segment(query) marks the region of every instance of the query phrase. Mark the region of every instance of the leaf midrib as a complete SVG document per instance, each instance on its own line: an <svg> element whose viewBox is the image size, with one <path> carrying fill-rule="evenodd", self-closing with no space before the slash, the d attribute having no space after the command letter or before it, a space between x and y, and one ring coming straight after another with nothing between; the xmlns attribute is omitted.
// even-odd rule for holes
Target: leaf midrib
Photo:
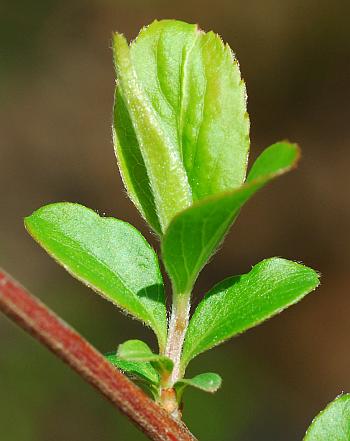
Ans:
<svg viewBox="0 0 350 441"><path fill-rule="evenodd" d="M210 348L214 347L242 332L242 329L237 329L232 333L227 334L227 333L221 331L229 319L236 314L237 310L232 311L232 308L225 308L224 301L217 307L215 316L212 322L212 326L207 328L205 332L201 334L201 338L196 340L196 347L198 348L205 341L215 327L215 334L225 335L212 345L210 345ZM272 314L279 313L287 307L298 302L305 295L304 291L298 295L297 298L289 300L287 306L283 304L277 309ZM190 350L184 360L185 364L186 364L197 355L209 349L207 344L204 348L199 351L194 350ZM228 296L229 295L233 296L231 302L237 292L233 285L232 287L227 288L223 291L216 293L216 295ZM238 276L232 276L225 280L233 279L240 276L240 281L244 281L245 283L249 284L246 279L250 279L253 275L249 273ZM293 284L296 284L295 278L295 273L280 278L285 282L293 276ZM240 302L240 309L251 302L250 297L245 297L245 302ZM249 328L257 325L262 321L258 318L253 321ZM293 285L288 289L284 289L284 293L287 293L293 290ZM303 280L305 275L297 273L297 277ZM274 291L275 287L266 290L265 294ZM232 289L236 292L230 293L230 289ZM215 318L220 317L219 321Z"/></svg>
<svg viewBox="0 0 350 441"><path fill-rule="evenodd" d="M103 268L114 277L119 279L126 292L142 307L143 316L146 317L150 314L152 318L152 323L144 318L142 319L152 327L152 329L157 329L157 335L159 331L156 318L153 313L153 308L151 314L147 311L142 303L136 293L134 293L125 281L123 277L116 271L111 270L108 265L92 252L88 250L85 246L81 246L77 241L65 233L50 222L41 218L41 221L48 225L66 237L76 245L78 245L75 251L81 250L96 259ZM69 269L66 265L62 264L42 242L41 244L55 259L63 267L72 275L91 288L102 297L108 300L117 307L122 308L126 312L130 314L127 307L122 302L118 303L113 299L105 295L101 289L89 283ZM48 234L49 239L54 242L60 244L59 240L54 236L49 233ZM79 262L80 265L88 269L82 262ZM146 293L148 288L146 287ZM140 314L136 314L140 317ZM67 246L73 248L69 245Z"/></svg>

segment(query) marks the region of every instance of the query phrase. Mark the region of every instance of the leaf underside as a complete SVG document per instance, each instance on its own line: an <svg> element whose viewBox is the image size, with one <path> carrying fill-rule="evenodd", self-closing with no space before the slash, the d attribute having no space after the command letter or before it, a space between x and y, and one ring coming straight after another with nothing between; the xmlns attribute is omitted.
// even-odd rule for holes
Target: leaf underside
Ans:
<svg viewBox="0 0 350 441"><path fill-rule="evenodd" d="M249 121L246 110L246 89L241 79L238 63L229 47L213 32L203 33L197 26L174 20L156 21L142 30L137 38L131 44L129 53L122 35L116 34L114 40L114 53L118 81L114 109L114 142L120 169L125 184L132 200L155 231L162 234L176 213L186 208L196 201L213 194L235 188L243 183L246 171L249 146Z"/></svg>
<svg viewBox="0 0 350 441"><path fill-rule="evenodd" d="M273 179L294 167L299 157L299 150L296 145L285 142L280 142L269 147L260 155L254 164L248 176L246 183L237 189L223 193L219 193L214 196L204 199L177 215L172 221L168 228L162 241L162 256L166 269L172 280L176 293L185 294L190 292L199 273L210 257L216 250L244 204L257 191Z"/></svg>
<svg viewBox="0 0 350 441"><path fill-rule="evenodd" d="M186 336L181 363L184 371L189 361L197 355L258 324L298 301L318 286L319 280L318 274L313 270L298 263L279 258L271 258L263 261L253 267L249 273L229 278L220 283L207 293L203 300L198 305L190 322Z"/></svg>
<svg viewBox="0 0 350 441"><path fill-rule="evenodd" d="M182 379L175 383L174 387L176 392L178 402L181 402L183 394L185 389L189 386L199 389L206 392L213 393L217 391L221 387L222 381L221 377L215 373L202 373L190 379Z"/></svg>
<svg viewBox="0 0 350 441"><path fill-rule="evenodd" d="M328 405L314 420L307 432L304 438L304 441L350 441L350 394L346 394L339 397Z"/></svg>
<svg viewBox="0 0 350 441"><path fill-rule="evenodd" d="M166 340L167 324L164 289L162 279L156 254L143 237L136 229L127 223L113 218L105 218L101 217L91 210L78 204L66 203L56 203L41 208L25 219L25 224L28 231L41 246L70 273L105 298L151 327L157 335L160 347L163 348Z"/></svg>

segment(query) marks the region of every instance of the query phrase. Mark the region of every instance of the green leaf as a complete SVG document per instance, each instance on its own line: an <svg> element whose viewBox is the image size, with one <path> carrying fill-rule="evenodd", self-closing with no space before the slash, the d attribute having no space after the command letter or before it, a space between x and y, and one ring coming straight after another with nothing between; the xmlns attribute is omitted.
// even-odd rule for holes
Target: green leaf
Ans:
<svg viewBox="0 0 350 441"><path fill-rule="evenodd" d="M149 179L160 224L163 230L167 225L174 214L189 206L192 201L191 193L186 174L181 159L179 151L165 133L161 123L145 94L137 78L131 59L128 45L124 37L115 33L113 43L116 68L121 95L125 103L136 134Z"/></svg>
<svg viewBox="0 0 350 441"><path fill-rule="evenodd" d="M305 436L304 441L350 441L350 394L346 394L341 396L340 396L332 402L314 419Z"/></svg>
<svg viewBox="0 0 350 441"><path fill-rule="evenodd" d="M257 191L270 181L294 167L299 157L299 150L296 145L285 142L280 142L269 147L258 157L248 176L247 182L237 189L223 193L220 193L202 200L180 213L173 219L166 232L162 242L162 254L166 269L172 280L176 294L188 294L191 290L200 271L217 248L237 216L242 206Z"/></svg>
<svg viewBox="0 0 350 441"><path fill-rule="evenodd" d="M104 218L99 216L93 211L81 205L69 203L56 203L41 208L25 219L25 225L28 231L48 253L70 273L105 298L151 327L158 337L160 348L164 348L167 330L167 324L164 289L162 279L156 254L143 237L136 229L127 223L113 218Z"/></svg>
<svg viewBox="0 0 350 441"><path fill-rule="evenodd" d="M241 78L238 63L228 45L224 45L220 37L212 32L204 33L196 25L174 20L154 21L150 26L143 29L131 45L131 57L136 74L147 96L161 121L168 136L181 154L193 195L194 200L241 185L244 180L247 166L247 158L249 147L249 122L246 110L246 90Z"/></svg>
<svg viewBox="0 0 350 441"><path fill-rule="evenodd" d="M130 118L129 114L119 89L117 87L115 95L114 114L113 137L115 150L118 161L119 169L125 186L132 201L138 209L143 217L157 234L161 235L161 229L155 205L153 194L150 187L148 175L139 146Z"/></svg>
<svg viewBox="0 0 350 441"><path fill-rule="evenodd" d="M105 356L113 365L119 369L126 375L149 396L154 400L157 401L159 400L159 384L160 378L157 372L149 362L131 362L124 360L120 358L114 353L110 353L105 355Z"/></svg>
<svg viewBox="0 0 350 441"><path fill-rule="evenodd" d="M199 304L190 322L186 336L181 363L184 370L190 360L200 353L205 351L242 332L262 322L298 301L318 286L319 282L318 274L313 270L300 264L280 258L271 258L263 261L253 267L249 273L239 276L228 278L214 287Z"/></svg>
<svg viewBox="0 0 350 441"><path fill-rule="evenodd" d="M181 402L183 393L185 389L189 386L194 387L203 391L213 393L217 391L221 387L222 381L221 377L215 373L203 373L196 376L191 379L182 379L175 383L174 388L175 388L178 402Z"/></svg>
<svg viewBox="0 0 350 441"><path fill-rule="evenodd" d="M224 45L220 37L212 32L204 33L197 26L174 20L162 20L144 28L130 46L128 55L123 38L116 34L114 48L118 80L114 116L114 141L121 172L131 199L156 231L155 218L157 210L163 231L175 214L188 206L194 201L241 185L245 178L249 145L249 120L246 110L246 90L240 75L239 65L228 45ZM161 213L163 205L167 208L165 213Z"/></svg>
<svg viewBox="0 0 350 441"><path fill-rule="evenodd" d="M173 368L173 361L167 357L153 353L147 344L142 341L138 340L129 340L118 346L117 356L122 359L134 362L150 362L153 367L162 375L164 374L166 375L170 374Z"/></svg>
<svg viewBox="0 0 350 441"><path fill-rule="evenodd" d="M104 356L116 367L133 379L137 379L151 383L155 385L159 385L159 376L157 372L149 362L139 361L129 361L121 358L114 353L109 353Z"/></svg>

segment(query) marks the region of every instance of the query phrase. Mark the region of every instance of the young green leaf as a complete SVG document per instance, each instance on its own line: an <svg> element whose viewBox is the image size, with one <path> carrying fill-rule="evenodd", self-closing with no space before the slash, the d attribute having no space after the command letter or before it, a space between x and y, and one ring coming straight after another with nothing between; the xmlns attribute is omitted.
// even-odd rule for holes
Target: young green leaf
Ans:
<svg viewBox="0 0 350 441"><path fill-rule="evenodd" d="M133 362L127 361L118 357L115 353L105 354L106 357L112 364L123 372L151 398L155 401L158 401L160 396L159 394L160 390L159 386L160 378L158 373L149 362Z"/></svg>
<svg viewBox="0 0 350 441"><path fill-rule="evenodd" d="M129 340L118 346L117 356L125 360L133 362L148 362L161 374L170 374L173 368L173 361L167 357L153 353L147 344L142 341L138 340Z"/></svg>
<svg viewBox="0 0 350 441"><path fill-rule="evenodd" d="M241 79L238 63L228 45L224 45L220 37L212 32L205 33L195 25L173 20L154 21L150 26L143 29L131 45L131 57L138 79L170 138L181 154L191 188L194 200L241 185L245 178L249 145L249 121L246 111L246 93L245 86Z"/></svg>
<svg viewBox="0 0 350 441"><path fill-rule="evenodd" d="M105 298L151 327L158 337L160 348L164 348L167 330L167 324L164 289L162 279L156 254L143 237L136 229L127 223L113 218L102 218L93 211L81 205L69 203L56 203L41 208L25 219L25 225L28 231L41 246L70 273Z"/></svg>
<svg viewBox="0 0 350 441"><path fill-rule="evenodd" d="M341 396L340 396L328 405L314 420L307 432L304 438L304 441L350 441L350 394L346 394Z"/></svg>
<svg viewBox="0 0 350 441"><path fill-rule="evenodd" d="M319 282L318 274L313 270L298 263L279 258L271 258L263 261L253 267L250 272L244 275L228 278L214 287L199 304L191 320L187 331L181 363L183 371L190 360L200 353L205 351L242 332L260 323L298 301L318 286Z"/></svg>
<svg viewBox="0 0 350 441"><path fill-rule="evenodd" d="M161 235L161 228L156 210L153 193L152 193L146 168L139 146L135 132L125 103L118 87L115 93L114 114L113 137L115 152L117 157L120 173L130 198L140 212L143 217L157 234Z"/></svg>
<svg viewBox="0 0 350 441"><path fill-rule="evenodd" d="M173 216L194 201L241 185L245 178L249 145L249 121L246 109L246 90L241 78L238 63L229 47L214 32L204 33L197 26L174 20L162 20L144 28L130 46L130 55L126 51L125 42L116 34L114 48L118 80L114 114L114 133L115 147L124 181L132 200L154 229L158 229L155 221L156 211L169 202L167 213L160 216L163 231ZM167 172L173 177L170 182ZM142 96L142 104L137 100ZM144 172L146 167L149 179ZM166 156L171 155L172 162ZM165 195L160 195L161 189Z"/></svg>
<svg viewBox="0 0 350 441"><path fill-rule="evenodd" d="M215 373L203 373L196 376L191 379L182 379L175 383L174 387L176 392L178 402L181 402L183 393L185 389L189 386L194 387L203 391L213 393L217 391L221 387L222 381L221 377Z"/></svg>
<svg viewBox="0 0 350 441"><path fill-rule="evenodd" d="M166 269L172 280L176 293L186 294L190 292L199 273L210 257L215 251L235 219L244 203L257 191L271 180L288 171L295 166L299 157L299 148L295 145L284 142L280 142L269 147L259 156L248 175L247 182L237 189L223 193L220 193L202 200L180 213L173 219L166 232L162 242L162 254Z"/></svg>
<svg viewBox="0 0 350 441"><path fill-rule="evenodd" d="M149 362L139 361L129 361L119 357L114 353L109 353L104 356L116 367L125 373L130 377L134 379L138 379L155 385L159 385L159 376L157 372Z"/></svg>
<svg viewBox="0 0 350 441"><path fill-rule="evenodd" d="M139 82L133 66L128 45L124 37L115 33L113 43L115 63L121 95L127 107L140 148L149 179L160 224L164 230L173 216L178 212L190 205L192 201L192 197L185 170L178 150L166 133L155 111L151 105Z"/></svg>

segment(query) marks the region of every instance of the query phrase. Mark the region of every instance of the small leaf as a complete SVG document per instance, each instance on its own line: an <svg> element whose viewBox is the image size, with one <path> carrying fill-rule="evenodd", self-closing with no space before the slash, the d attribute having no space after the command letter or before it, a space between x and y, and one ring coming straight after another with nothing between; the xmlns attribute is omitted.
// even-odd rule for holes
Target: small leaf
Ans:
<svg viewBox="0 0 350 441"><path fill-rule="evenodd" d="M138 340L129 340L122 344L118 346L117 356L122 359L134 362L149 362L161 375L165 374L166 375L170 374L173 368L173 362L168 357L160 355L154 354L151 350L147 344L142 341Z"/></svg>
<svg viewBox="0 0 350 441"><path fill-rule="evenodd" d="M25 219L25 225L28 231L41 246L70 273L105 298L151 327L156 334L161 348L165 345L167 324L164 289L162 279L156 254L143 237L136 229L127 223L113 218L102 218L93 211L81 205L69 203L56 203L41 208Z"/></svg>
<svg viewBox="0 0 350 441"><path fill-rule="evenodd" d="M346 394L341 396L340 396L332 402L314 419L305 436L304 441L350 441L350 394Z"/></svg>
<svg viewBox="0 0 350 441"><path fill-rule="evenodd" d="M191 386L199 389L203 391L213 393L217 391L221 387L222 381L221 377L215 373L203 373L196 376L191 379L182 379L175 383L174 387L176 391L178 403L182 400L182 396L184 391L187 387L187 386Z"/></svg>
<svg viewBox="0 0 350 441"><path fill-rule="evenodd" d="M282 142L273 145L266 149L258 158L253 166L246 183L237 189L216 195L202 200L180 213L173 219L164 236L162 243L162 254L166 269L172 280L176 293L185 294L190 292L200 271L217 248L237 216L242 206L257 191L273 179L294 167L299 157L299 150L296 145Z"/></svg>
<svg viewBox="0 0 350 441"><path fill-rule="evenodd" d="M115 65L118 79L114 110L114 139L120 170L131 198L141 213L159 234L158 213L162 231L164 231L172 217L195 201L216 193L232 189L242 184L245 178L249 146L249 120L246 109L246 89L241 77L238 63L228 45L224 45L220 37L212 32L205 33L195 25L173 20L162 20L145 27L131 44L129 54L123 37L116 35L114 42Z"/></svg>
<svg viewBox="0 0 350 441"><path fill-rule="evenodd" d="M104 356L115 366L130 377L134 379L142 380L155 385L159 385L159 376L156 370L152 366L149 362L133 361L128 361L119 357L114 353L109 353Z"/></svg>
<svg viewBox="0 0 350 441"><path fill-rule="evenodd" d="M313 270L298 263L279 258L271 258L263 261L253 267L249 273L229 278L220 283L207 293L203 300L199 303L191 320L187 331L181 363L184 370L190 360L200 353L205 351L242 332L262 322L298 301L318 286L319 282L318 274Z"/></svg>
<svg viewBox="0 0 350 441"><path fill-rule="evenodd" d="M160 393L159 384L160 378L158 373L149 362L133 362L127 361L118 357L115 353L110 353L105 355L105 356L113 365L119 369L126 375L147 394L151 398L156 401L160 400L159 399L159 391Z"/></svg>

